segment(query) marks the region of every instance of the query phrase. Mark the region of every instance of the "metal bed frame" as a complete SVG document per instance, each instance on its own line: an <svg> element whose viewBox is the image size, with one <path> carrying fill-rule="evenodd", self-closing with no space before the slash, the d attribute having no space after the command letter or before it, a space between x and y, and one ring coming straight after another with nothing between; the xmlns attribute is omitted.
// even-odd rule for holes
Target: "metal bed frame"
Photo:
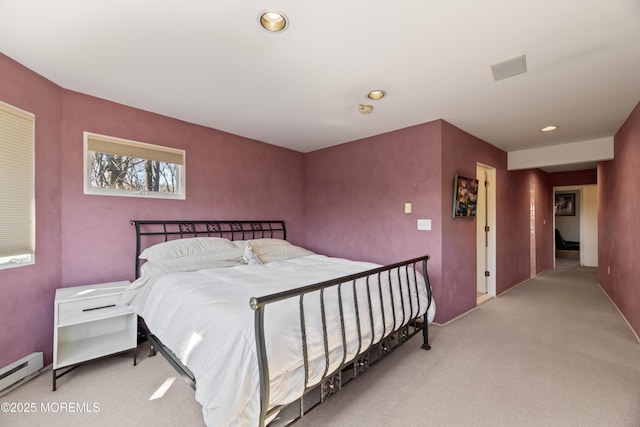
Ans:
<svg viewBox="0 0 640 427"><path fill-rule="evenodd" d="M260 402L261 410L259 426L290 425L338 391L350 381L361 376L365 371L419 332L423 335L422 349L429 350L427 313L419 315L417 275L419 271L425 279L429 308L432 300L431 289L427 272L428 255L420 257L358 273L270 295L251 298L248 304L255 313L254 321L260 381ZM271 408L269 398L269 367L264 334L265 310L270 304L290 298L298 298L301 343L305 373L305 391L298 400L286 405ZM197 220L193 221L161 220L131 220L136 230L136 278L139 277L141 261L138 257L142 250L142 238L150 239L151 243L144 247L167 240L195 237L223 237L232 240L247 240L265 238L277 238L286 239L286 229L284 221L262 220L219 221ZM303 306L305 297L311 293L319 293L326 367L320 383L309 384L309 361L307 357L307 339ZM383 326L387 315L394 319L394 329L375 344L372 332L371 342L363 342L356 286L366 286L371 331L373 331L373 318L370 287L376 285L380 293L380 305ZM343 357L339 368L329 372L328 340L325 313L325 292L330 289L337 289L343 347ZM353 299L351 303L355 308L358 336L358 356L353 360L347 360L346 351L343 288L344 284L352 284ZM192 387L196 389L196 380L190 370L182 364L172 351L163 345L140 318L139 322L141 337L150 341L152 355L158 350ZM391 283L392 278L397 280L399 291L395 297L400 299L403 321L399 325L396 319L394 296ZM386 312L382 299L382 286L388 286L391 300L391 312ZM405 312L404 298L408 298L409 313ZM410 285L415 291L415 301L411 294ZM284 412L294 407L292 414Z"/></svg>

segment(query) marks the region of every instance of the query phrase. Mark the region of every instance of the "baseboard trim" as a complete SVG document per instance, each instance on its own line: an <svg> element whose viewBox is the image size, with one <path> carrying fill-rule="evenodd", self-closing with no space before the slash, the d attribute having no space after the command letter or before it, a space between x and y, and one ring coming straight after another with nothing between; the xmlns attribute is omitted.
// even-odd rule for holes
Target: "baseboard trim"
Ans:
<svg viewBox="0 0 640 427"><path fill-rule="evenodd" d="M552 269L553 268L548 268L538 273L534 276L526 279L523 281L516 284L512 286L500 293L496 295L493 299L497 298L503 295L509 291L539 276ZM484 302L455 317L441 324L438 324L438 326L445 326L463 317L479 308ZM490 301L488 299L485 303Z"/></svg>
<svg viewBox="0 0 640 427"><path fill-rule="evenodd" d="M603 293L616 309L625 322L629 328L631 332L635 337L639 345L640 343L640 338L628 320L623 313L607 293L599 282L596 282Z"/></svg>
<svg viewBox="0 0 640 427"><path fill-rule="evenodd" d="M479 306L477 305L478 306L474 307L467 311L453 318L446 322L441 324L440 326L446 326L459 319L478 309Z"/></svg>
<svg viewBox="0 0 640 427"><path fill-rule="evenodd" d="M42 368L23 378L0 392L0 397L2 397L21 386L42 374L44 372L52 369L52 363Z"/></svg>
<svg viewBox="0 0 640 427"><path fill-rule="evenodd" d="M512 290L526 283L551 270L553 270L553 268L549 267L538 273L534 276L526 279L512 286L498 294L496 297L499 297Z"/></svg>

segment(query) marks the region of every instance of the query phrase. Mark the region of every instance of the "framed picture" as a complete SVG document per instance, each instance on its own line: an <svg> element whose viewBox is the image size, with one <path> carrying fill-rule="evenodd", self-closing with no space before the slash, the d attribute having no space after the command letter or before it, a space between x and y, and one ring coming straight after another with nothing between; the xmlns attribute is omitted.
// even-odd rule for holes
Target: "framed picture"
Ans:
<svg viewBox="0 0 640 427"><path fill-rule="evenodd" d="M469 178L457 175L455 177L453 197L453 218L470 218L472 219L476 217L478 189L478 180L473 178Z"/></svg>
<svg viewBox="0 0 640 427"><path fill-rule="evenodd" d="M566 193L562 194L555 194L555 204L556 216L575 216L575 193Z"/></svg>

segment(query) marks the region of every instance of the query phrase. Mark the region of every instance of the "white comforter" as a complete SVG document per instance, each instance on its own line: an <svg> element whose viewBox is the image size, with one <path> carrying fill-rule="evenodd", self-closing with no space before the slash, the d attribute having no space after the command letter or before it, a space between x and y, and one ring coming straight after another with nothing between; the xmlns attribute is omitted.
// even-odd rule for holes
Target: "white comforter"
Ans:
<svg viewBox="0 0 640 427"><path fill-rule="evenodd" d="M254 312L249 305L250 298L269 294L371 269L379 265L316 255L312 255L261 265L249 265L152 275L133 283L129 296L150 329L194 374L197 384L195 398L202 405L205 422L209 426L254 426L258 424L260 410L259 379L254 328ZM277 302L265 310L265 331L270 378L271 405L290 403L299 397L305 388L300 328L299 300ZM310 385L318 382L326 369L318 292L306 296L304 306L309 358L311 362ZM344 357L336 290L325 292L325 306L329 333L330 371L339 367ZM397 325L427 310L428 298L422 277L418 275L421 286L417 296L411 286L411 311L408 289L403 290L404 316L397 283L393 291ZM346 301L353 300L353 289L350 283L343 286L344 315L351 327L347 328L347 361L358 353L358 330L354 325L355 313ZM372 341L366 286L356 284L363 349ZM381 318L374 316L373 341L377 342L395 326L391 314L391 299L382 291L387 309L384 328ZM377 286L370 286L373 311L380 312L380 298ZM432 321L436 309L432 303L427 320Z"/></svg>

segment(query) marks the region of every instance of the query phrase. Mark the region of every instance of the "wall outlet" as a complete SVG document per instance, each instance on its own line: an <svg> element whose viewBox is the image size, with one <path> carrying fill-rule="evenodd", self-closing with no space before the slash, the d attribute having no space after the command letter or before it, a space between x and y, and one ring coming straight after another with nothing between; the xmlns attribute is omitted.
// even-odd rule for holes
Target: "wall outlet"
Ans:
<svg viewBox="0 0 640 427"><path fill-rule="evenodd" d="M431 220L429 219L418 219L417 222L417 229L420 230L431 230Z"/></svg>
<svg viewBox="0 0 640 427"><path fill-rule="evenodd" d="M410 214L412 211L412 203L408 202L405 204L404 210L405 214Z"/></svg>

